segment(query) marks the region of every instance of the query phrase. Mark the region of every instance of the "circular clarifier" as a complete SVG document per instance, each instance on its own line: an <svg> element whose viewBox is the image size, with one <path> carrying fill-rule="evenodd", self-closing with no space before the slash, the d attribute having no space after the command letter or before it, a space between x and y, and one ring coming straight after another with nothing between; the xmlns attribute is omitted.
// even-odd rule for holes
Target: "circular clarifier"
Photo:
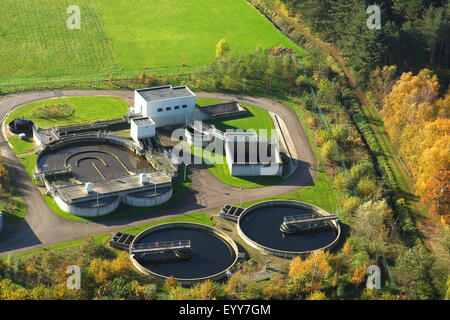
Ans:
<svg viewBox="0 0 450 320"><path fill-rule="evenodd" d="M40 156L37 163L40 171L46 166L49 170L57 168L68 168L70 167L73 177L79 181L89 181L94 178L101 179L107 179L126 175L137 170L147 169L151 170L152 166L142 157L124 147L106 142L93 142L89 140L85 142L80 138L77 144L69 144L51 151L43 152Z"/></svg>
<svg viewBox="0 0 450 320"><path fill-rule="evenodd" d="M319 208L305 203L294 201L275 200L273 201L262 202L252 206L243 211L239 219L237 228L240 235L248 244L260 250L277 256L290 257L308 254L316 250L324 249L330 249L338 240L340 233L340 228L339 223L335 220L330 220L324 227L308 230L289 233L283 231L280 227L283 223L285 217L301 215L305 215L313 217L320 217L329 215L327 212Z"/></svg>
<svg viewBox="0 0 450 320"><path fill-rule="evenodd" d="M238 250L236 245L232 239L219 230L204 225L193 223L167 223L145 230L136 237L131 245L131 248L146 244L162 244L172 241L180 242L183 241L190 241L190 250L167 250L163 253L155 255L155 257L131 252L131 257L134 265L143 272L157 279L162 280L172 276L182 284L191 284L208 279L216 280L221 278L237 263Z"/></svg>

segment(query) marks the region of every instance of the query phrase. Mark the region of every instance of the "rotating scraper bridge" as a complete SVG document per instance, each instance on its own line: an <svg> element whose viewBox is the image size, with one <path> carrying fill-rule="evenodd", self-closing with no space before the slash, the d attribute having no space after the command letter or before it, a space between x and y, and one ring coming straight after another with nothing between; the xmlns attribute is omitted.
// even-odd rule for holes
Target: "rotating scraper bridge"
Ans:
<svg viewBox="0 0 450 320"><path fill-rule="evenodd" d="M140 141L136 142L128 138L110 134L105 131L84 131L90 129L96 129L100 122L89 125L74 125L63 127L47 129L33 128L33 133L35 140L40 142L38 148L40 152L36 160L34 178L44 183L48 190L62 210L80 216L97 216L106 214L116 209L120 202L133 206L147 207L161 204L169 199L172 194L172 179L177 173L177 168L162 150L143 145ZM102 128L107 128L107 121L101 121ZM120 119L112 119L111 124L117 124Z"/></svg>

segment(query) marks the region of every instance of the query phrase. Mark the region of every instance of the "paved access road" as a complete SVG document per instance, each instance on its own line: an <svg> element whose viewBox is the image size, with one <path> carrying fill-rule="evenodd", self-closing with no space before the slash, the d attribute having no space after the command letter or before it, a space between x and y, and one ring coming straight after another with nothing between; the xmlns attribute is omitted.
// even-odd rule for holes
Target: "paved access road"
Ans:
<svg viewBox="0 0 450 320"><path fill-rule="evenodd" d="M17 188L24 198L27 205L27 213L24 221L5 237L0 237L0 256L27 251L37 248L85 237L85 223L72 221L61 218L53 213L45 202L40 192L35 186L17 157L12 151L2 135L0 135L0 153L9 172ZM88 234L96 234L110 232L120 229L139 225L171 217L220 207L227 203L239 203L241 198L241 190L224 184L220 181L203 166L192 166L191 189L182 200L163 209L132 217L96 223L91 221L88 225ZM305 133L295 112L287 106L273 99L221 93L196 92L197 97L207 99L229 100L233 99L239 102L254 105L275 113L281 117L288 129L298 156L296 171L279 185L243 191L243 201L249 201L271 197L291 192L312 184L317 174L317 163ZM0 97L0 119L6 118L8 112L17 107L34 101L65 96L112 96L124 99L130 105L134 104L134 91L116 90L53 90L49 91L26 92Z"/></svg>

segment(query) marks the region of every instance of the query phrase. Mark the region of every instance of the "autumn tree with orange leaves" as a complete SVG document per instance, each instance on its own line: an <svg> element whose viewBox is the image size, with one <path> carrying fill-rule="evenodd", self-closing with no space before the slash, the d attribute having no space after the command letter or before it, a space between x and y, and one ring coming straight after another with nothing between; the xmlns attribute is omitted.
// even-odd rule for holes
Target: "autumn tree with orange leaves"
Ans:
<svg viewBox="0 0 450 320"><path fill-rule="evenodd" d="M437 168L443 172L450 169L450 92L446 93L443 97L439 97L439 85L437 77L429 69L423 69L415 77L411 72L403 74L393 87L391 93L385 97L381 114L387 131L399 153L405 161L416 181L415 187L417 195L424 197L424 202L430 204L430 212L437 212L437 204L445 202L444 195L436 192L434 185L440 183L435 177ZM440 190L446 186L441 186Z"/></svg>
<svg viewBox="0 0 450 320"><path fill-rule="evenodd" d="M443 164L434 171L433 176L429 180L426 185L424 194L422 197L421 201L429 205L430 211L431 213L441 215L448 215L450 211L450 168Z"/></svg>

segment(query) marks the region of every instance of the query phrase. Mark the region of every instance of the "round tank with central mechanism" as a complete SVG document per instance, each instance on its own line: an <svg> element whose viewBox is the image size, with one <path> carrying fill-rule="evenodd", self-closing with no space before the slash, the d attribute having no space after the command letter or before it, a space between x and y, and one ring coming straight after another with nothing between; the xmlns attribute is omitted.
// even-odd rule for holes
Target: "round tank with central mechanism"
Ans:
<svg viewBox="0 0 450 320"><path fill-rule="evenodd" d="M318 207L305 203L297 201L281 200L272 200L258 203L245 209L239 217L237 225L238 233L245 242L258 250L278 256L289 258L296 256L305 256L314 251L331 249L336 244L339 239L341 230L337 216L333 215Z"/></svg>
<svg viewBox="0 0 450 320"><path fill-rule="evenodd" d="M237 262L238 256L238 249L234 241L228 236L219 230L205 225L194 223L177 222L162 224L145 230L135 237L130 246L130 256L134 266L144 273L156 279L163 281L172 276L181 284L188 285L209 279L216 280L224 278Z"/></svg>

